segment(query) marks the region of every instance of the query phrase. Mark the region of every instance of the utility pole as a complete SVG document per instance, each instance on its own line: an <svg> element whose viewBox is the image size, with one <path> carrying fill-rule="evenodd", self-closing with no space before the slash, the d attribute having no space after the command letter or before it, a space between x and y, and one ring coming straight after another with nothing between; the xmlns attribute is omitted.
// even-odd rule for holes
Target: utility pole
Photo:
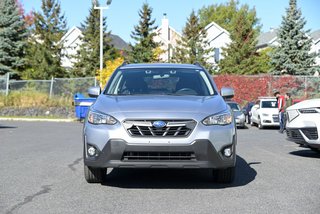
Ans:
<svg viewBox="0 0 320 214"><path fill-rule="evenodd" d="M107 6L102 7L103 6L97 6L97 0L92 0L94 4L94 9L96 9L100 10L100 83L102 78L103 61L103 29L103 10L107 10L109 8L108 5L109 5L111 4L112 0L107 0L106 4ZM101 88L101 85L100 86Z"/></svg>

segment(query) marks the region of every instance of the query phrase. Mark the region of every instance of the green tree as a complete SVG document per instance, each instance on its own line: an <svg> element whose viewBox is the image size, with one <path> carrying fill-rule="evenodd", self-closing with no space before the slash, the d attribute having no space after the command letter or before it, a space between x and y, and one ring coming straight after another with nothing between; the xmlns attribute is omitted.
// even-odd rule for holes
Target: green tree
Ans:
<svg viewBox="0 0 320 214"><path fill-rule="evenodd" d="M239 6L239 2L236 0L231 0L226 3L216 4L211 5L202 7L199 11L198 14L199 12L200 25L204 27L213 22L217 23L220 26L230 32L234 29L232 25L237 16L238 9L236 8Z"/></svg>
<svg viewBox="0 0 320 214"><path fill-rule="evenodd" d="M278 34L278 40L280 44L276 49L272 55L272 64L274 67L274 74L306 75L312 75L319 67L314 66L316 55L315 53L310 53L310 49L312 44L312 39L307 36L310 31L304 29L306 22L302 15L301 10L297 8L296 0L290 0L289 4L289 8L286 9L286 15L282 17L282 22Z"/></svg>
<svg viewBox="0 0 320 214"><path fill-rule="evenodd" d="M83 30L83 37L81 38L82 44L81 44L77 59L77 63L75 63L75 67L73 71L73 75L79 77L91 76L95 76L97 71L100 66L100 10L94 9L94 4L93 2L89 11L89 14L83 24L80 25ZM105 66L106 61L115 59L121 55L110 43L111 41L110 36L110 32L104 33L103 49L104 57L103 61ZM106 21L106 17L103 20L103 32L107 32ZM98 7L98 1L97 4Z"/></svg>
<svg viewBox="0 0 320 214"><path fill-rule="evenodd" d="M173 57L173 61L180 63L189 63L194 64L192 63L198 62L204 66L209 70L211 70L211 66L207 62L209 54L212 50L209 48L208 43L205 38L206 38L206 32L204 28L199 24L199 19L193 10L187 20L185 27L183 29L182 36L181 40L177 40L177 46L175 50L175 53Z"/></svg>
<svg viewBox="0 0 320 214"><path fill-rule="evenodd" d="M132 31L131 36L136 42L135 46L130 44L131 51L129 53L129 60L132 62L139 63L143 62L146 63L159 61L156 53L158 48L160 47L160 43L154 41L154 37L156 36L155 30L157 29L157 26L153 26L155 22L155 19L152 20L151 16L152 14L152 8L147 4L149 3L144 3L141 10L139 12L140 20L138 25L134 26L134 31Z"/></svg>
<svg viewBox="0 0 320 214"><path fill-rule="evenodd" d="M24 52L26 44L26 40L27 34L23 18L19 12L18 6L15 0L1 0L0 3L0 56L0 74L4 74L8 72L14 72L21 71L25 64L25 56Z"/></svg>
<svg viewBox="0 0 320 214"><path fill-rule="evenodd" d="M224 57L219 63L220 73L244 74L255 74L260 73L260 66L257 62L257 55L256 51L257 37L259 33L260 29L258 24L259 20L257 18L255 9L249 9L248 5L243 5L239 10L236 15L236 16L231 24L233 27L230 34L231 43L225 48L223 48L222 54Z"/></svg>
<svg viewBox="0 0 320 214"><path fill-rule="evenodd" d="M34 12L34 23L30 40L27 53L28 57L28 68L23 74L23 78L28 79L49 79L52 77L63 77L67 76L66 70L61 67L62 48L62 44L58 43L66 32L66 20L64 14L62 14L60 4L57 0L42 0L42 7L41 5L42 12Z"/></svg>
<svg viewBox="0 0 320 214"><path fill-rule="evenodd" d="M257 69L255 69L257 73L268 73L272 71L273 69L273 67L271 63L271 56L274 50L274 48L270 47L266 47L268 48L263 49L260 51L256 53L256 63Z"/></svg>

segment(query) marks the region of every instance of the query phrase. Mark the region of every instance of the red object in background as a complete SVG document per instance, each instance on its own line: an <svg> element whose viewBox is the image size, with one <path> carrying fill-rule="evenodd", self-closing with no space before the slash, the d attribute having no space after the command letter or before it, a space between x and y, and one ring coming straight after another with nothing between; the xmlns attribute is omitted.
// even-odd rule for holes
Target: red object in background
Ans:
<svg viewBox="0 0 320 214"><path fill-rule="evenodd" d="M273 89L279 89L281 94L288 92L292 92L293 89L300 90L302 89L298 89L302 84L297 77L287 75L281 76L261 75L257 76L241 75L218 75L213 77L216 84L219 90L223 87L230 87L234 89L235 93L233 100L238 103L242 106L251 101L258 99L258 97L269 96L273 97Z"/></svg>
<svg viewBox="0 0 320 214"><path fill-rule="evenodd" d="M293 105L302 101L304 100L301 99L293 99L293 101L292 105Z"/></svg>

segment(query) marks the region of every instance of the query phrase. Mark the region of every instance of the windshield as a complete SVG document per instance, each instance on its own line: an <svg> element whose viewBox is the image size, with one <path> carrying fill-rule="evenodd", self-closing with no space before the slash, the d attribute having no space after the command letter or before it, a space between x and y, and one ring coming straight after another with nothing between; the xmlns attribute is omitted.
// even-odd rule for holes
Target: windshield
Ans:
<svg viewBox="0 0 320 214"><path fill-rule="evenodd" d="M233 111L240 111L240 106L236 103L227 103Z"/></svg>
<svg viewBox="0 0 320 214"><path fill-rule="evenodd" d="M214 95L215 93L214 89L209 80L205 72L201 70L189 69L156 68L151 69L147 68L145 69L125 69L116 71L106 89L104 94L113 95L175 95L180 96L184 95L205 96Z"/></svg>
<svg viewBox="0 0 320 214"><path fill-rule="evenodd" d="M262 101L261 109L262 108L277 108L278 106L277 105L277 101L276 100L274 101Z"/></svg>

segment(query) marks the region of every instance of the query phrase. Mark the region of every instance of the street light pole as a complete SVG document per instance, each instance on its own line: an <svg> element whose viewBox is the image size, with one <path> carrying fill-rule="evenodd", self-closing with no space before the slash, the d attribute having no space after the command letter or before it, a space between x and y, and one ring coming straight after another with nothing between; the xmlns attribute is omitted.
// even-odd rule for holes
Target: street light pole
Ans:
<svg viewBox="0 0 320 214"><path fill-rule="evenodd" d="M106 6L105 7L99 6L97 6L97 1L95 0L93 0L94 5L94 9L96 9L100 10L100 83L102 78L103 61L103 32L104 34L103 29L103 10L106 10L110 7ZM107 5L108 5L112 2L109 0L107 1Z"/></svg>

